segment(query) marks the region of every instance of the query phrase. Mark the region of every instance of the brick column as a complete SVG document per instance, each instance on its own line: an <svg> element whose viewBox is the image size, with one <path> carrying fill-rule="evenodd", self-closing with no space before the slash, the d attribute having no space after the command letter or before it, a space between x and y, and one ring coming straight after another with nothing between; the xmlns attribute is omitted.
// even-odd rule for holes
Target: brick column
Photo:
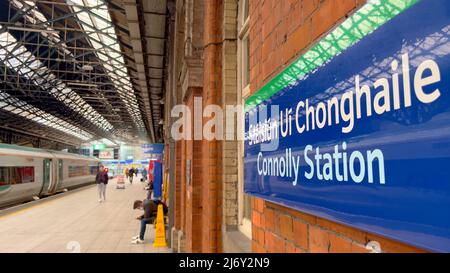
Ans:
<svg viewBox="0 0 450 273"><path fill-rule="evenodd" d="M220 161L221 157L220 142L213 140L212 141L202 140L203 179L202 183L203 197L203 237L202 252L217 252L221 250L221 233L220 229L222 208L219 194L221 193L221 173L222 173ZM221 105L220 97L222 81L221 74L221 52L222 48L221 41L221 29L219 24L221 16L222 1L214 0L205 0L204 33L204 82L203 99L204 107L209 104L214 104ZM204 118L204 124L210 119Z"/></svg>
<svg viewBox="0 0 450 273"><path fill-rule="evenodd" d="M186 252L201 252L202 246L202 229L203 225L202 220L202 177L203 169L201 157L202 158L201 140L190 139L186 141L186 160L190 160L190 170L188 170L189 165L186 165L186 175L185 182L186 186L185 193L185 216L184 216L186 240ZM190 109L194 109L194 98L201 98L202 88L190 88L187 95L186 104ZM193 127L194 119L192 115L191 119L192 129Z"/></svg>

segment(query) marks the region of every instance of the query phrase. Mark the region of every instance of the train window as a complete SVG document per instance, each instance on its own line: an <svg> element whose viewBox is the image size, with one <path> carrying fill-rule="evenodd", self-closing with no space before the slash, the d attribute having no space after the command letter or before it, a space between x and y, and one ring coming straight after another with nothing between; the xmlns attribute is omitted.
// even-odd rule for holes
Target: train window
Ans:
<svg viewBox="0 0 450 273"><path fill-rule="evenodd" d="M71 177L84 176L89 175L88 166L69 166L69 177Z"/></svg>
<svg viewBox="0 0 450 273"><path fill-rule="evenodd" d="M90 174L93 175L97 174L99 167L97 166L90 166Z"/></svg>
<svg viewBox="0 0 450 273"><path fill-rule="evenodd" d="M28 183L34 182L34 167L27 166L25 167L0 167L0 186L5 185L10 185Z"/></svg>
<svg viewBox="0 0 450 273"><path fill-rule="evenodd" d="M14 185L15 184L20 184L21 182L20 170L17 168L9 168L10 170L9 175L10 180L10 184Z"/></svg>
<svg viewBox="0 0 450 273"><path fill-rule="evenodd" d="M21 175L22 179L22 183L29 183L34 182L34 167L21 167L20 170Z"/></svg>
<svg viewBox="0 0 450 273"><path fill-rule="evenodd" d="M0 167L0 186L8 185L9 183L8 167Z"/></svg>

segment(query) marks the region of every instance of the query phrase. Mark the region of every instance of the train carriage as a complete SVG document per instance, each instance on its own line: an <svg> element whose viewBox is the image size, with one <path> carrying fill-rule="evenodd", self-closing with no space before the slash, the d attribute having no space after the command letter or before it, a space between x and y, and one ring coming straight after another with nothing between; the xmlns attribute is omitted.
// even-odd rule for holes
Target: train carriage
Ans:
<svg viewBox="0 0 450 273"><path fill-rule="evenodd" d="M100 161L96 158L55 151L4 144L0 144L0 207L31 200L36 197L41 197L54 194L63 190L80 186L94 182Z"/></svg>

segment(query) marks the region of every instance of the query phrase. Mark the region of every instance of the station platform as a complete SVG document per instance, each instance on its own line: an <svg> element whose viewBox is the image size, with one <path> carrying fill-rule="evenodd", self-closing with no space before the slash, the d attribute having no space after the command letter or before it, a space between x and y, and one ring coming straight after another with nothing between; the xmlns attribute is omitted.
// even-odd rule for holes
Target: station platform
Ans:
<svg viewBox="0 0 450 273"><path fill-rule="evenodd" d="M146 195L144 188L144 183L139 182L137 178L133 184L126 183L126 189L116 189L116 179L111 180L107 187L106 202L98 203L97 185L93 185L71 191L24 205L13 211L0 214L0 252L32 252L69 253L73 252L82 253L116 252L123 253L148 253L171 252L169 248L154 248L152 244L154 239L154 225L147 225L144 244L131 245L132 237L138 235L140 222L135 218L143 214L143 210L132 210L134 200L144 199Z"/></svg>

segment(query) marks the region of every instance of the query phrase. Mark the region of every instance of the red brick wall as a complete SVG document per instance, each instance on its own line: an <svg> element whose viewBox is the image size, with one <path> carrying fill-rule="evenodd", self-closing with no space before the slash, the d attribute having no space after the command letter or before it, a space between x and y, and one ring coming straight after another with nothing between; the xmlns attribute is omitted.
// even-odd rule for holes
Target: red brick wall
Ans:
<svg viewBox="0 0 450 273"><path fill-rule="evenodd" d="M204 140L183 140L177 142L176 151L176 185L175 208L175 228L182 231L185 236L185 252L222 252L222 246L222 162L222 141L202 139ZM198 44L195 52L202 52L203 64L203 88L188 87L185 97L180 102L188 106L194 115L193 100L196 95L202 97L203 103L203 108L209 105L222 105L222 100L222 27L223 1L217 0L198 0L194 6L203 7L202 15L196 14L195 25L199 24L198 19L203 18L201 31L194 29L194 37L203 36L202 44L203 49L199 51ZM186 186L186 160L191 160L192 172L191 186ZM203 124L210 120L210 117L203 117ZM203 1L203 5L198 1Z"/></svg>
<svg viewBox="0 0 450 273"><path fill-rule="evenodd" d="M363 0L250 0L250 85L251 93L255 92L307 49L311 45L354 10L366 2ZM254 252L368 252L364 247L367 242L374 240L380 243L383 252L421 252L422 250L317 217L286 208L257 198L253 198L252 229L252 248Z"/></svg>
<svg viewBox="0 0 450 273"><path fill-rule="evenodd" d="M254 92L260 88L269 80L278 73L288 64L301 54L312 42L316 40L357 7L364 3L364 0L287 0L283 1L275 0L250 0L250 11L250 72L251 92Z"/></svg>
<svg viewBox="0 0 450 273"><path fill-rule="evenodd" d="M185 204L185 209L182 218L184 222L184 231L186 235L186 252L201 252L202 246L202 198L201 194L202 190L202 164L201 141L197 140L193 140L193 131L191 135L191 140L184 141L185 145L185 167L187 169L186 160L191 160L191 172L190 170L191 180L189 185L186 179L187 174L185 169L184 175L186 176L182 180L184 192ZM193 122L194 100L195 97L201 97L202 88L196 88L190 87L188 93L185 104L191 109L192 114L190 118L191 128L193 128Z"/></svg>
<svg viewBox="0 0 450 273"><path fill-rule="evenodd" d="M202 195L203 199L202 214L203 218L202 235L202 252L218 252L222 249L221 244L221 214L222 210L221 205L220 191L221 183L221 169L219 149L220 145L219 141L202 140L202 167L203 174ZM221 1L217 0L210 0L205 2L204 25L204 49L203 53L204 61L203 102L204 106L213 104L220 105L222 80L221 61L221 52L222 48L221 41ZM204 125L210 118L203 118Z"/></svg>
<svg viewBox="0 0 450 273"><path fill-rule="evenodd" d="M181 141L176 141L176 146L175 159L176 163L175 178L177 182L175 184L175 210L174 227L178 230L182 229L181 228L181 210L182 212L181 205L181 192L182 194L181 187L181 183L178 181L181 181L182 177L182 145L182 141L180 140Z"/></svg>
<svg viewBox="0 0 450 273"><path fill-rule="evenodd" d="M330 221L311 215L278 205L257 198L253 198L252 203L253 208L252 219L252 248L253 252L296 252L300 253L311 252L318 252L322 253L335 252L341 253L358 252L368 252L364 246L370 241L376 241L380 243L383 252L425 252L419 249L350 227Z"/></svg>

